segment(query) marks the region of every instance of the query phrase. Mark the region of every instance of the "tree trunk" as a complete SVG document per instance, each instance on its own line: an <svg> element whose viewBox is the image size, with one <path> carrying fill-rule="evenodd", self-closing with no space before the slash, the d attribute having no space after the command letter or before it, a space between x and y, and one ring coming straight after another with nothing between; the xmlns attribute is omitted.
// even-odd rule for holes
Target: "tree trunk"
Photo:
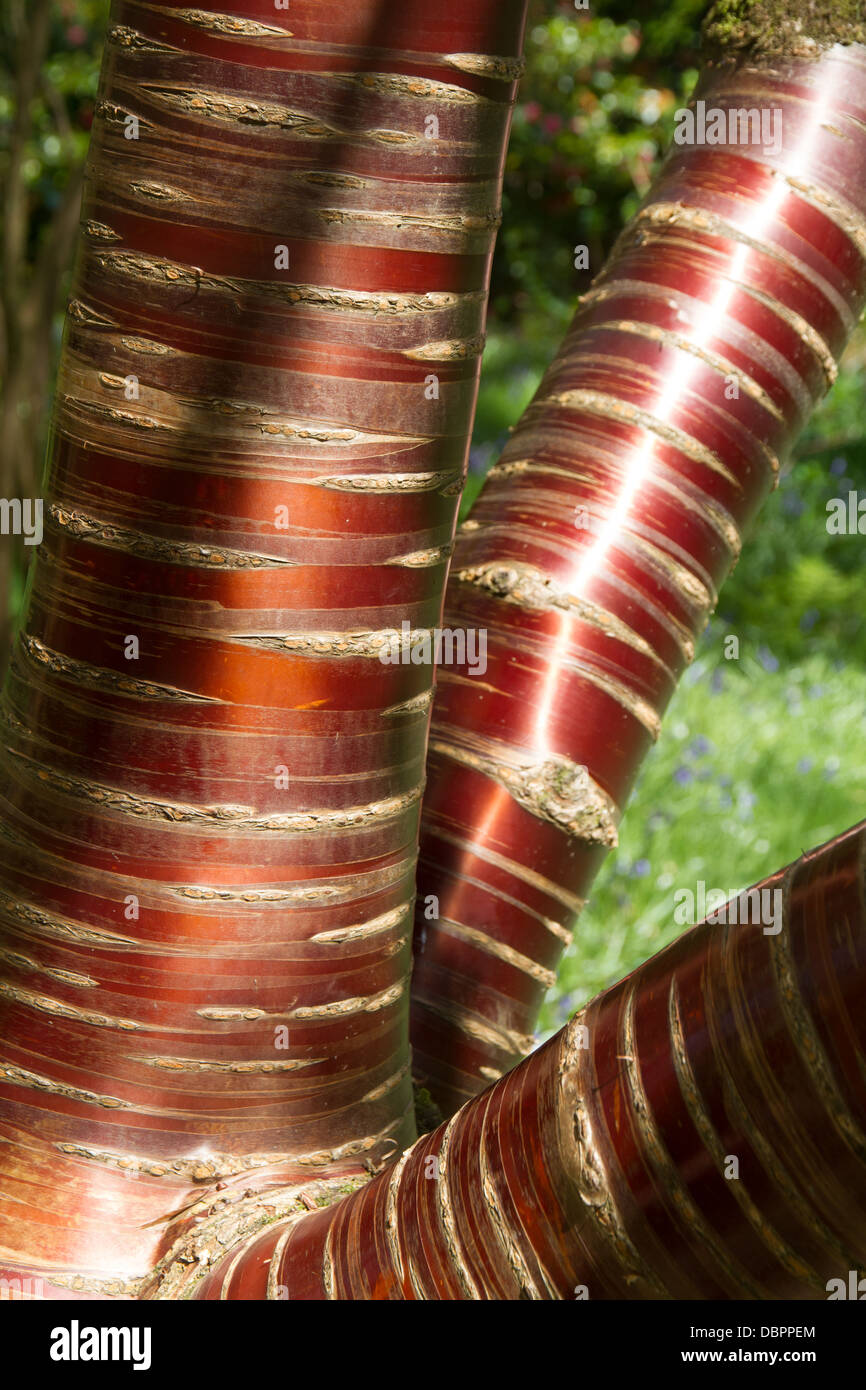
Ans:
<svg viewBox="0 0 866 1390"><path fill-rule="evenodd" d="M238 1299L723 1299L826 1298L830 1282L866 1265L866 910L863 905L866 822L760 883L759 908L728 905L587 1006L561 1032L353 1196L320 1212L279 1223L239 1244L203 1276L227 1216L208 1212L186 1247L181 1288L200 1297ZM160 1297L161 1269L148 1292Z"/></svg>
<svg viewBox="0 0 866 1390"><path fill-rule="evenodd" d="M438 621L473 413L491 253L523 25L523 0L334 5L293 0L290 16L247 0L204 10L117 2L112 13L83 207L84 238L70 304L50 451L45 533L5 691L0 879L5 1050L0 1078L0 1164L5 1263L43 1278L47 1288L129 1294L162 1251L169 1217L218 1184L232 1193L318 1178L330 1194L402 1150L415 1136L408 1044L409 937L433 667L384 659L387 633L407 621L417 642Z"/></svg>
<svg viewBox="0 0 866 1390"><path fill-rule="evenodd" d="M455 664L438 672L422 823L412 994L414 1071L447 1115L531 1050L537 1013L598 868L617 839L617 822L664 711L750 524L806 418L836 376L836 361L858 319L866 292L866 53L861 45L836 46L817 58L801 34L802 58L760 50L747 26L738 39L751 46L741 62L718 61L702 77L695 101L724 114L727 134L721 144L676 144L651 193L577 311L572 328L459 534L447 590L444 627L487 632L486 672ZM764 111L775 150L731 140L729 112L743 108ZM791 36L758 27L759 43L787 43Z"/></svg>
<svg viewBox="0 0 866 1390"><path fill-rule="evenodd" d="M415 1145L407 1039L409 924L431 683L429 666L404 660L386 635L407 622L406 657L437 622L477 382L477 358L523 9L491 0L345 8L294 0L289 20L250 1L207 11L118 0L107 51L50 457L47 529L5 692L0 876L5 1054L0 1065L0 1274L35 1276L47 1297L508 1298L810 1294L863 1258L862 827L763 887L784 892L783 932L703 925L609 992L484 1095ZM436 729L465 782L451 782L452 816L474 810L492 947L474 956L489 1014L461 976L468 960L445 961L424 1064L449 1103L505 1063L491 1040L529 1014L529 1001L484 962L539 981L532 940L495 937L513 903L557 945L566 929L562 901L611 838L622 795L774 462L825 383L862 295L863 49L776 60L760 80L794 130L785 135L788 166L723 149L677 160L585 312L581 337L550 372L516 454L534 475L494 524L560 532L560 597L549 609L546 555L516 528L518 551L461 554L458 593L481 606L494 640L487 685L503 677L504 612L529 676L495 704L477 684L489 724L473 722L459 680L442 682L449 723ZM573 469L585 474L599 580L573 589L561 510L574 507ZM478 941L455 909L427 943ZM508 604L483 565L525 566ZM708 88L718 105L736 104L739 77ZM647 524L628 523L628 469ZM469 1059L441 1044L473 1037L485 1045ZM710 227L696 225L686 172Z"/></svg>

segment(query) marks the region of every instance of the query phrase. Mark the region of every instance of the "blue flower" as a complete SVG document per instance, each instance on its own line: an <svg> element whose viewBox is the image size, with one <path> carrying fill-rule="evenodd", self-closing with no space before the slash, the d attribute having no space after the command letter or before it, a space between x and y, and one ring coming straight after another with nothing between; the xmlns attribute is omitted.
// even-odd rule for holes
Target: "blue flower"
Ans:
<svg viewBox="0 0 866 1390"><path fill-rule="evenodd" d="M693 775L692 770L684 766L681 766L675 770L673 775L674 781L681 785L686 785L693 780Z"/></svg>
<svg viewBox="0 0 866 1390"><path fill-rule="evenodd" d="M813 759L805 756L798 761L796 769L799 774L806 774L811 771L814 765Z"/></svg>
<svg viewBox="0 0 866 1390"><path fill-rule="evenodd" d="M798 517L803 514L806 505L800 495L792 491L787 491L782 494L781 501L782 510L787 516Z"/></svg>
<svg viewBox="0 0 866 1390"><path fill-rule="evenodd" d="M469 473L478 473L485 474L490 464L495 451L494 446L489 443L470 448L468 469Z"/></svg>
<svg viewBox="0 0 866 1390"><path fill-rule="evenodd" d="M650 871L650 864L647 859L641 858L635 862L632 868L632 875L638 877L643 877L648 875Z"/></svg>
<svg viewBox="0 0 866 1390"><path fill-rule="evenodd" d="M757 651L757 655L758 659L765 670L770 673L775 673L779 668L779 661L768 647L764 646L760 646Z"/></svg>

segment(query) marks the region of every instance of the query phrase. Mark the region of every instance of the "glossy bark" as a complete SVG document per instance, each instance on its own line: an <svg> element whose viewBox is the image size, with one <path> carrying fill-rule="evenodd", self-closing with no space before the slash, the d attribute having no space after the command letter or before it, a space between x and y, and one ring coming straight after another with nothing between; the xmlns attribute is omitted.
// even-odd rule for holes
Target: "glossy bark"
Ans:
<svg viewBox="0 0 866 1390"><path fill-rule="evenodd" d="M522 16L517 4L324 7L292 0L291 28L262 3L203 10L121 2L114 11L51 454L49 526L5 695L0 870L5 1049L0 1069L0 1273L41 1277L44 1296L340 1299L817 1296L866 1257L863 826L763 884L783 896L782 930L705 923L594 1002L559 1035L414 1145L406 1024L409 919L430 683L428 667L380 662L383 633L405 621L419 634L437 621L475 390L481 319ZM725 109L758 88L783 106L786 142L778 159L726 148L680 151L590 297L465 535L455 578L460 620L489 627L492 663L482 682L445 667L433 755L460 774L434 786L426 840L442 858L441 919L421 942L417 1020L420 1064L448 1105L485 1083L514 1055L666 700L782 451L825 386L866 290L861 184L864 50L850 47L807 62L716 74L703 92Z"/></svg>
<svg viewBox="0 0 866 1390"><path fill-rule="evenodd" d="M198 8L117 0L112 11L85 194L81 246L61 363L42 543L3 702L0 905L4 1049L0 1075L0 1260L58 1290L128 1295L173 1237L169 1218L215 1188L262 1192L285 1181L346 1183L415 1137L407 1032L411 910L433 668L380 659L388 629L424 631L438 622L474 403L507 128L518 75L524 0L332 5L292 0L291 13L255 0Z"/></svg>
<svg viewBox="0 0 866 1390"><path fill-rule="evenodd" d="M864 906L865 822L758 885L770 910L752 902L696 927L586 1007L556 1036L358 1192L323 1211L279 1223L238 1247L207 1274L188 1266L187 1286L201 1297L380 1300L725 1299L826 1298L830 1279L844 1280L866 1263L866 910Z"/></svg>
<svg viewBox="0 0 866 1390"><path fill-rule="evenodd" d="M422 824L412 1002L413 1066L447 1116L530 1049L537 1012L596 873L617 836L617 823L668 702L752 521L800 427L835 377L835 364L863 306L866 289L866 48L850 44L807 61L751 58L707 70L698 88L706 135L713 111L723 113L723 143L676 144L648 198L577 311L572 328L459 534L446 593L446 627L487 630L486 673L454 665L438 672ZM731 112L754 110L770 147L743 141L757 126Z"/></svg>

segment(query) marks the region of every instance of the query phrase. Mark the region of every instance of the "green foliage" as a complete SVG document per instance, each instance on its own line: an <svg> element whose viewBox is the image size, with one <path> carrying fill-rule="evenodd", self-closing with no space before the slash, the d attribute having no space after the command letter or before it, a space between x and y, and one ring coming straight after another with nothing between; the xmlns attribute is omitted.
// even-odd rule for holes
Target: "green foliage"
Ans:
<svg viewBox="0 0 866 1390"><path fill-rule="evenodd" d="M863 437L862 378L866 336L861 326L844 357L838 381L814 417L791 462L784 468L778 490L770 496L745 542L742 557L722 593L718 613L724 625L751 644L765 643L781 661L795 661L819 651L866 665L866 626L863 622L863 536L830 534L827 530L827 502L857 492L866 497L866 441Z"/></svg>
<svg viewBox="0 0 866 1390"><path fill-rule="evenodd" d="M672 133L675 108L685 102L696 78L697 27L705 0L679 0L657 7L658 17L645 22L634 18L634 7L611 0L595 0L590 11L577 11L570 0L532 0L527 34L526 67L513 122L505 175L502 227L494 267L491 301L492 327L532 314L563 328L569 301L587 286L622 226L635 212ZM574 246L589 247L589 270L574 268Z"/></svg>
<svg viewBox="0 0 866 1390"><path fill-rule="evenodd" d="M5 196L0 201L0 242L5 276L0 303L0 407L6 444L0 464L0 489L8 496L18 492L33 493L39 486L62 324L61 309L67 294L84 163L95 106L109 0L6 0L0 8L0 182ZM0 596L0 673L5 666L8 650L8 618L14 625L21 608L27 556L20 542L10 539L2 556L2 592Z"/></svg>
<svg viewBox="0 0 866 1390"><path fill-rule="evenodd" d="M30 111L31 127L25 148L22 171L30 200L30 250L31 258L57 207L71 167L84 162L97 92L99 70L108 12L108 0L57 0L53 7L48 57L43 65L37 94ZM0 10L0 184L6 183L15 118L17 78L21 45L27 44L28 6L20 0L9 0Z"/></svg>

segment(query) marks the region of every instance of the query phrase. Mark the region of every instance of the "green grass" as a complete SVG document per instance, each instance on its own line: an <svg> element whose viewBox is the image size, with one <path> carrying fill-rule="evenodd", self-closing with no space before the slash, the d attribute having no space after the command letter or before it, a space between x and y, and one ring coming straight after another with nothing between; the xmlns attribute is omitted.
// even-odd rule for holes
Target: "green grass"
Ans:
<svg viewBox="0 0 866 1390"><path fill-rule="evenodd" d="M768 671L759 659L743 652L739 661L717 661L721 638L708 635L697 663L685 676L667 712L661 736L648 757L621 824L619 848L605 862L540 1019L545 1037L589 998L630 971L686 929L674 921L674 893L704 880L707 889L741 890L866 816L866 671L856 666L846 669L820 653L797 665Z"/></svg>

